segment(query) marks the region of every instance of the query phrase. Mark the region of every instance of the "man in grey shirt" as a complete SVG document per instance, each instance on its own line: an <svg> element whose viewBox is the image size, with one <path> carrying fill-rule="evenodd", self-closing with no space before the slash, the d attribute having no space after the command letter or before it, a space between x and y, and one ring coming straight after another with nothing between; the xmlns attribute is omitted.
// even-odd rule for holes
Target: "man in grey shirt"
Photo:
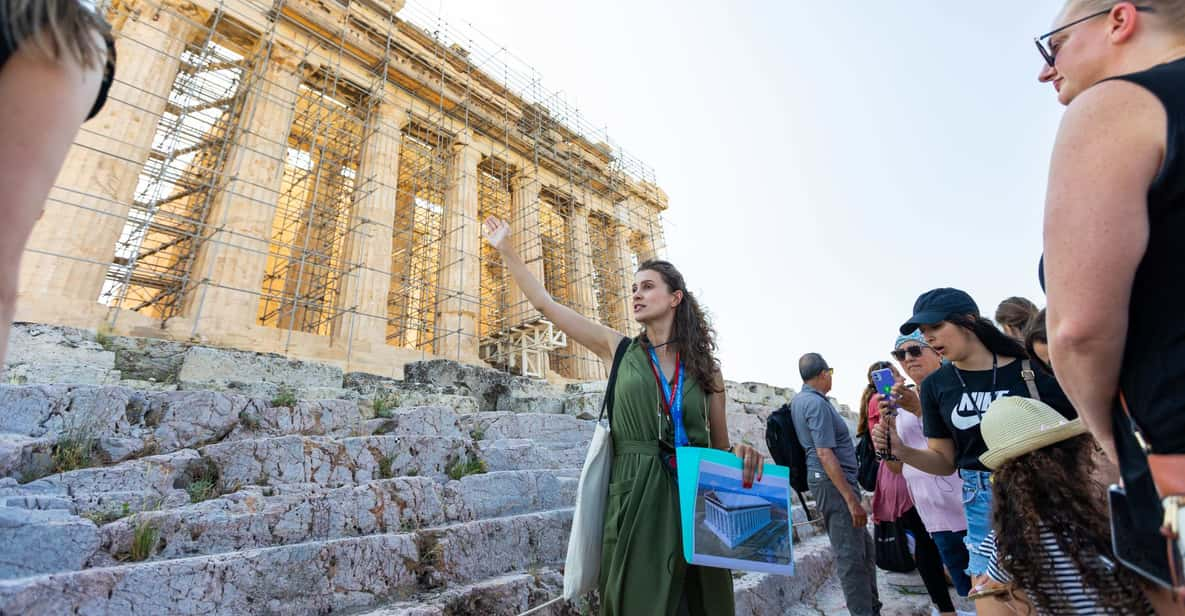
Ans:
<svg viewBox="0 0 1185 616"><path fill-rule="evenodd" d="M854 616L879 616L882 605L877 588L874 542L867 529L867 514L862 505L856 477L858 465L850 431L838 412L826 397L832 386L832 370L818 353L808 353L799 359L799 371L805 385L791 402L791 411L796 433L806 453L808 485L824 524L836 558L836 568L850 613Z"/></svg>

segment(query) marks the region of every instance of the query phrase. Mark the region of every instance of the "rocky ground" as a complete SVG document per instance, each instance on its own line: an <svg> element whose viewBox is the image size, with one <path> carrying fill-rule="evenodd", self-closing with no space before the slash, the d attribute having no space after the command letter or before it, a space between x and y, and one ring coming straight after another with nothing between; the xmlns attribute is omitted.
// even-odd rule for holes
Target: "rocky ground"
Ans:
<svg viewBox="0 0 1185 616"><path fill-rule="evenodd" d="M409 364L402 381L274 356L36 325L20 325L14 333L8 368L9 385L0 386L0 614L416 614L517 614L559 595L575 485L604 384L557 385L440 360ZM791 578L753 574L736 575L738 614L766 615L821 605L833 567L828 546L808 523L796 529L797 575ZM766 415L794 394L790 390L752 383L728 383L730 436L762 448ZM541 613L572 614L596 611L592 596L578 604L555 604Z"/></svg>

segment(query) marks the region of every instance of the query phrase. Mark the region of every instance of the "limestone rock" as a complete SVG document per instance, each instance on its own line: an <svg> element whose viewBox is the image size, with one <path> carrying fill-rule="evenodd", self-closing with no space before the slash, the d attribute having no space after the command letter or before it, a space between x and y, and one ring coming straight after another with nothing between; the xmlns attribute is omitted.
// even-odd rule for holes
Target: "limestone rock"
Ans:
<svg viewBox="0 0 1185 616"><path fill-rule="evenodd" d="M534 511L557 509L573 506L579 470L505 471L466 476L457 481L451 481L443 487L443 500L447 519L465 521L519 514Z"/></svg>
<svg viewBox="0 0 1185 616"><path fill-rule="evenodd" d="M289 436L274 438L221 443L201 448L202 455L216 464L220 471L219 488L223 491L230 491L245 485L273 485L283 483L315 483L332 488L381 478L384 467L394 476L419 475L442 478L450 463L465 454L463 442L458 438L410 436L377 436L340 439Z"/></svg>
<svg viewBox="0 0 1185 616"><path fill-rule="evenodd" d="M350 391L355 392L361 400L371 402L372 407L377 399L384 407L391 408L422 406L445 406L453 409L458 413L469 413L479 411L477 401L467 394L461 394L457 387L440 385L431 383L411 382L366 373L354 372L345 374L343 381L343 387Z"/></svg>
<svg viewBox="0 0 1185 616"><path fill-rule="evenodd" d="M73 515L66 511L0 507L0 579L20 578L39 574L78 570L95 551L99 544L97 530L93 523Z"/></svg>
<svg viewBox="0 0 1185 616"><path fill-rule="evenodd" d="M73 613L147 616L161 614L295 614L328 613L364 606L414 587L417 578L412 564L420 560L415 540L408 534L387 534L191 558L85 570L0 583L0 613L45 616Z"/></svg>
<svg viewBox="0 0 1185 616"><path fill-rule="evenodd" d="M31 470L38 465L34 459L37 454L47 455L52 445L52 440L45 438L36 438L18 434L0 433L0 476L7 476L18 475Z"/></svg>
<svg viewBox="0 0 1185 616"><path fill-rule="evenodd" d="M768 450L765 439L766 418L758 415L732 412L727 414L726 420L727 422L730 442L734 444L739 443L746 443L751 445L765 456L769 456Z"/></svg>
<svg viewBox="0 0 1185 616"><path fill-rule="evenodd" d="M581 468L588 448L577 442L561 443L547 443L534 441L527 439L500 439L483 441L479 443L480 454L490 471L503 470L553 469L568 468Z"/></svg>
<svg viewBox="0 0 1185 616"><path fill-rule="evenodd" d="M588 392L571 394L564 400L563 409L564 414L576 417L580 419L595 419L599 416L604 396L604 392Z"/></svg>
<svg viewBox="0 0 1185 616"><path fill-rule="evenodd" d="M761 383L748 382L738 383L727 381L726 386L726 393L730 402L774 408L789 403L795 394L794 389L773 386Z"/></svg>
<svg viewBox="0 0 1185 616"><path fill-rule="evenodd" d="M462 437L458 415L450 408L439 406L426 406L399 409L388 418L377 421L373 435L416 435L450 437Z"/></svg>
<svg viewBox="0 0 1185 616"><path fill-rule="evenodd" d="M408 363L405 367L405 379L410 382L427 383L455 387L459 393L470 395L477 399L481 411L494 411L499 410L500 399L507 397L514 398L559 398L562 391L544 381L517 376L497 370L468 365L446 360L432 360ZM511 402L500 402L505 406Z"/></svg>
<svg viewBox="0 0 1185 616"><path fill-rule="evenodd" d="M119 370L123 379L158 383L162 386L176 383L187 351L191 345L187 343L151 338L112 336L107 347L115 352L115 368Z"/></svg>
<svg viewBox="0 0 1185 616"><path fill-rule="evenodd" d="M177 378L183 389L235 390L250 395L254 392L266 395L274 392L275 385L290 386L298 392L307 391L317 392L327 390L336 391L342 387L342 373L340 368L325 364L288 359L278 355L201 347L191 347L185 351Z"/></svg>
<svg viewBox="0 0 1185 616"><path fill-rule="evenodd" d="M63 510L71 513L75 513L75 506L73 502L67 498L63 498L51 496L22 496L18 497L8 497L2 500L0 506L29 509L46 510Z"/></svg>
<svg viewBox="0 0 1185 616"><path fill-rule="evenodd" d="M121 376L115 368L115 354L97 343L93 332L74 328L25 323L14 324L11 330L8 355L6 359L6 382L20 384L55 383L70 383L99 385L117 383Z"/></svg>
<svg viewBox="0 0 1185 616"><path fill-rule="evenodd" d="M525 570L538 563L557 563L563 561L567 545L567 536L571 523L572 509L485 520L456 525L429 532L427 544L435 555L427 582L430 587L452 582L465 582L487 578L518 570Z"/></svg>
<svg viewBox="0 0 1185 616"><path fill-rule="evenodd" d="M21 494L66 494L128 492L154 492L162 497L175 488L174 484L188 471L189 465L198 461L199 457L196 451L188 449L176 452L129 461L110 467L87 468L48 476L14 489ZM0 488L0 495L5 491Z"/></svg>
<svg viewBox="0 0 1185 616"><path fill-rule="evenodd" d="M596 423L563 415L527 413L488 412L463 417L462 423L469 431L471 435L479 435L483 439L530 439L538 441L570 443L585 447L591 439Z"/></svg>

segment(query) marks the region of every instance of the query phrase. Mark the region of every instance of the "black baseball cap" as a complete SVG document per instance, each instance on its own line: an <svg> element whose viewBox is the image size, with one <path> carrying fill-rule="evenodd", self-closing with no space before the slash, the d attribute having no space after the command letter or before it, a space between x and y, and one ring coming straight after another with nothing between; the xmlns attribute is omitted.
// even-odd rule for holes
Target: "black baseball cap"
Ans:
<svg viewBox="0 0 1185 616"><path fill-rule="evenodd" d="M970 295L961 290L952 288L937 288L922 294L915 302L913 309L913 316L900 327L900 333L905 336L922 325L931 325L946 320L953 315L962 314L971 314L976 316L980 315L978 307Z"/></svg>

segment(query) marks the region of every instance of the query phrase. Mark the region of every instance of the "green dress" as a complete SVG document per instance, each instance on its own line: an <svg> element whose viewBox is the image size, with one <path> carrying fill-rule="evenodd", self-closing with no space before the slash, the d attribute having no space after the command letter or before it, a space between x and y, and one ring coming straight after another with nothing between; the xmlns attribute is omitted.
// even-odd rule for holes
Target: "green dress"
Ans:
<svg viewBox="0 0 1185 616"><path fill-rule="evenodd" d="M683 557L676 483L662 466L657 443L660 428L664 442L673 442L671 422L660 415L660 396L647 353L635 339L620 364L615 390L612 435L614 455L605 516L602 561L599 584L602 616L674 616L684 595L691 616L731 616L735 611L730 570L686 565ZM687 374L684 385L683 412L686 431L692 446L710 447L707 397L700 384Z"/></svg>

